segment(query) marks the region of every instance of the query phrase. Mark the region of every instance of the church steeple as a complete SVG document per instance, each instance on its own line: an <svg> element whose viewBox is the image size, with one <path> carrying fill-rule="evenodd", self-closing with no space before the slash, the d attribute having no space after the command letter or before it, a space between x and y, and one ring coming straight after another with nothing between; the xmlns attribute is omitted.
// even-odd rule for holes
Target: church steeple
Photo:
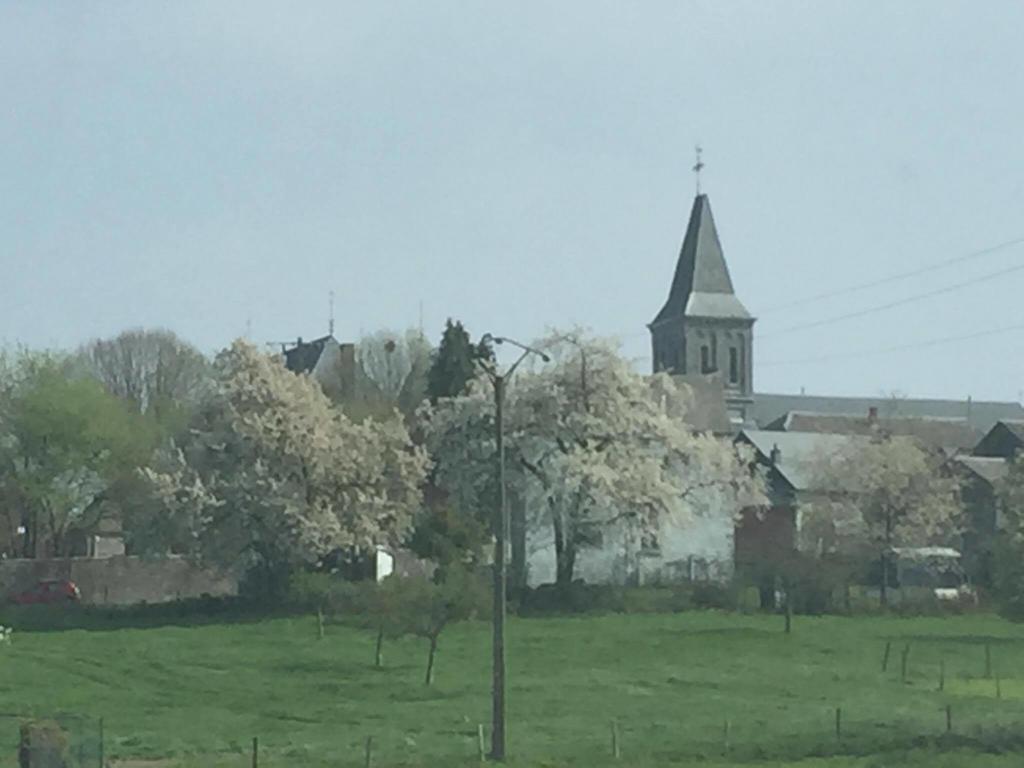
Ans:
<svg viewBox="0 0 1024 768"><path fill-rule="evenodd" d="M737 423L742 423L752 394L752 336L754 319L736 296L713 217L707 195L698 193L695 198L667 300L649 327L652 337L654 372L665 371L679 375L698 375L720 377L725 389L730 412Z"/></svg>
<svg viewBox="0 0 1024 768"><path fill-rule="evenodd" d="M679 256L668 299L654 320L652 326L669 319L685 316L747 319L751 317L736 296L724 257L707 194L698 194L694 201L688 225Z"/></svg>

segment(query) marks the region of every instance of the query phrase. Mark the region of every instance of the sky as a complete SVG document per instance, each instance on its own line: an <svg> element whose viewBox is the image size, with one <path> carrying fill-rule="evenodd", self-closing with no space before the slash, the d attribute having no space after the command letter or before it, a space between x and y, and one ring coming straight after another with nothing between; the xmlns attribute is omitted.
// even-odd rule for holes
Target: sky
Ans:
<svg viewBox="0 0 1024 768"><path fill-rule="evenodd" d="M326 334L331 290L335 293L336 336L345 341L382 328L422 327L436 341L447 316L462 320L476 337L486 332L527 340L572 324L617 337L640 370L650 369L648 324L665 301L694 194L694 146L703 146L702 189L708 193L738 296L756 317L754 375L758 391L1017 400L1024 389L1024 241L959 259L1024 237L1024 46L1024 4L1017 2L601 2L229 2L54 2L6 0L0 11L0 342L67 348L132 327L167 327L209 353L244 335L261 344ZM956 259L946 267L813 303L805 299Z"/></svg>

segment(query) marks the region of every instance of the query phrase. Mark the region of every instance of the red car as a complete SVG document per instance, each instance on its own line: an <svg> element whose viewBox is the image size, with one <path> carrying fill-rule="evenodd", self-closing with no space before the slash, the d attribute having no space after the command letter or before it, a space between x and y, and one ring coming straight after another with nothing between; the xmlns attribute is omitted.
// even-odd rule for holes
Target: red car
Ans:
<svg viewBox="0 0 1024 768"><path fill-rule="evenodd" d="M72 582L68 580L44 580L39 582L32 588L23 592L12 595L11 601L18 605L77 603L80 599L80 592L78 587Z"/></svg>

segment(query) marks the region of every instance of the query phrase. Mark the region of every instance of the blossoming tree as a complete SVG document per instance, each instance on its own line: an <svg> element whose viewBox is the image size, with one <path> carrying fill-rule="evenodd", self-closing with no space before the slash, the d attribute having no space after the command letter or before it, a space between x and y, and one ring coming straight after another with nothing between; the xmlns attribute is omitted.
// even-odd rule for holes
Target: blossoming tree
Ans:
<svg viewBox="0 0 1024 768"><path fill-rule="evenodd" d="M696 514L696 499L715 493L736 511L762 497L763 480L730 442L692 430L685 418L690 402L689 389L677 385L669 375L644 376L634 372L612 343L576 332L552 334L533 345L546 351L552 361L519 373L508 390L506 413L506 459L510 480L540 507L539 519L552 528L556 561L556 582L562 586L572 583L579 550L595 542L597 533L613 528L624 531L637 548L667 523L683 525ZM421 421L435 464L437 480L462 507L493 508L494 447L492 394L486 378L478 378L465 396L445 399L421 409Z"/></svg>
<svg viewBox="0 0 1024 768"><path fill-rule="evenodd" d="M169 538L184 543L192 552L211 562L238 567L264 577L269 588L281 585L281 577L298 564L313 562L338 548L369 549L375 545L398 540L405 535L420 504L420 489L428 466L425 452L413 445L399 416L355 423L332 405L315 380L288 372L281 363L240 340L216 357L217 389L202 406L187 441L165 453L160 464L144 471L158 504L155 524L137 528L161 533L160 540L147 542L158 547Z"/></svg>

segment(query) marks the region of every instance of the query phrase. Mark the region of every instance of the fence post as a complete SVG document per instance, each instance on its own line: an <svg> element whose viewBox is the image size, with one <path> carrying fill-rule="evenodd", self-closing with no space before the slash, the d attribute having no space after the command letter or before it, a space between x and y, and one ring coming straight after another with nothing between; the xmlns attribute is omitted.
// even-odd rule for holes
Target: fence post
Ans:
<svg viewBox="0 0 1024 768"><path fill-rule="evenodd" d="M253 737L252 742L252 768L258 768L258 737Z"/></svg>
<svg viewBox="0 0 1024 768"><path fill-rule="evenodd" d="M951 705L946 704L946 733L952 733L952 724Z"/></svg>
<svg viewBox="0 0 1024 768"><path fill-rule="evenodd" d="M886 641L884 653L882 663L882 673L886 672L890 655L891 647L891 641Z"/></svg>
<svg viewBox="0 0 1024 768"><path fill-rule="evenodd" d="M939 676L938 689L941 693L944 689L945 673L945 668L944 657L940 661Z"/></svg>
<svg viewBox="0 0 1024 768"><path fill-rule="evenodd" d="M841 740L841 707L836 707L835 714L835 732L837 740Z"/></svg>
<svg viewBox="0 0 1024 768"><path fill-rule="evenodd" d="M486 754L485 747L485 741L484 728L483 724L478 724L477 731L478 753L479 761L484 763Z"/></svg>
<svg viewBox="0 0 1024 768"><path fill-rule="evenodd" d="M610 724L611 732L612 754L615 759L620 758L620 748L618 727L617 722L613 719Z"/></svg>
<svg viewBox="0 0 1024 768"><path fill-rule="evenodd" d="M105 764L105 753L104 730L104 720L101 716L98 721L98 760L99 768L104 768Z"/></svg>
<svg viewBox="0 0 1024 768"><path fill-rule="evenodd" d="M368 736L366 741L365 750L365 768L371 768L372 762L373 738L372 736Z"/></svg>
<svg viewBox="0 0 1024 768"><path fill-rule="evenodd" d="M997 674L995 677L995 688L996 698L1001 700L1001 691L1000 678Z"/></svg>

